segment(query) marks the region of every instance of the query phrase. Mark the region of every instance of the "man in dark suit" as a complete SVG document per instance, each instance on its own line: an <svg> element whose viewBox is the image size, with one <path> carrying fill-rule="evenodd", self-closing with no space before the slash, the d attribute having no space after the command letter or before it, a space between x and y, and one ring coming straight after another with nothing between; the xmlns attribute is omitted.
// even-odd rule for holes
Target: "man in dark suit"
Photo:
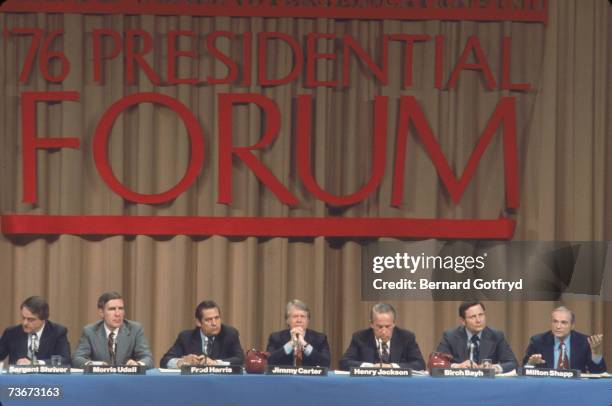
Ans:
<svg viewBox="0 0 612 406"><path fill-rule="evenodd" d="M396 310L389 304L380 303L372 306L370 318L370 328L358 331L353 334L351 342L340 361L340 369L347 370L352 367L410 368L416 370L425 370L425 364L414 334L410 331L395 326Z"/></svg>
<svg viewBox="0 0 612 406"><path fill-rule="evenodd" d="M99 297L97 305L101 320L97 322L84 327L80 340L72 360L73 367L81 368L88 364L99 365L140 365L145 366L149 369L154 367L151 352L142 327L138 322L125 319L125 310L123 298L116 292L106 292Z"/></svg>
<svg viewBox="0 0 612 406"><path fill-rule="evenodd" d="M42 298L35 295L26 299L21 305L22 324L7 328L0 339L0 361L8 355L10 364L25 365L32 364L34 360L38 360L45 364L52 355L60 355L65 363L70 363L70 348L67 336L67 329L62 325L49 321L49 304Z"/></svg>
<svg viewBox="0 0 612 406"><path fill-rule="evenodd" d="M589 337L574 330L575 316L573 312L562 305L551 312L551 331L531 336L522 364L549 368L568 369L577 369L587 373L601 373L606 371L606 366L603 356L603 335L597 334Z"/></svg>
<svg viewBox="0 0 612 406"><path fill-rule="evenodd" d="M296 299L287 303L285 312L286 322L289 328L284 330L272 333L268 339L267 350L270 354L268 361L268 365L296 365L329 367L330 363L330 354L329 345L325 334L309 329L310 313L307 305L301 301Z"/></svg>
<svg viewBox="0 0 612 406"><path fill-rule="evenodd" d="M459 308L459 315L462 326L444 332L442 339L438 346L437 351L452 354L451 367L456 368L482 367L481 360L490 359L497 373L512 371L517 367L516 357L506 340L502 332L491 328L486 325L485 307L480 301L462 302Z"/></svg>
<svg viewBox="0 0 612 406"><path fill-rule="evenodd" d="M221 323L220 308L214 301L203 301L195 308L196 329L181 331L173 345L160 360L160 368L179 368L184 365L242 365L244 360L244 354L240 343L238 331L233 327Z"/></svg>

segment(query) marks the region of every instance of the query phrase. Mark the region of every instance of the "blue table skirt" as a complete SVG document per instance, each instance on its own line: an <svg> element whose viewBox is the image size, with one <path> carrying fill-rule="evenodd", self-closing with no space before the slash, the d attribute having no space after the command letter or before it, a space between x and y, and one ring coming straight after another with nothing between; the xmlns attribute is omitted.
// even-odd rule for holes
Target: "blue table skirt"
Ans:
<svg viewBox="0 0 612 406"><path fill-rule="evenodd" d="M152 370L144 376L106 375L0 375L1 401L3 406L18 405L28 406L43 405L113 406L118 405L273 405L286 404L292 406L333 405L403 405L533 405L612 406L612 379L594 379L566 380L549 378L503 378L487 379L418 377L406 378L352 378L331 373L326 377L271 376L257 375L221 376L184 376ZM34 385L60 385L63 392L63 399L15 400L6 398L6 388L12 386L29 386Z"/></svg>

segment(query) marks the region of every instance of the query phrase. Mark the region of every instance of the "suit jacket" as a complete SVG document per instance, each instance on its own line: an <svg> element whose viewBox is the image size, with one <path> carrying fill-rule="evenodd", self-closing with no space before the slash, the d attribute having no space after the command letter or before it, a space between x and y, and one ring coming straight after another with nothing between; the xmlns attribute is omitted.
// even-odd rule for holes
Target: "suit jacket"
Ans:
<svg viewBox="0 0 612 406"><path fill-rule="evenodd" d="M487 359L491 359L494 364L500 364L504 372L511 371L517 367L517 360L512 350L506 340L503 332L493 329L489 327L485 327L482 332L479 348L480 360ZM444 332L442 339L438 346L437 351L452 354L452 363L461 363L469 358L469 350L467 346L467 335L465 327L461 326L460 327Z"/></svg>
<svg viewBox="0 0 612 406"><path fill-rule="evenodd" d="M39 344L39 349L36 356L40 360L46 360L50 359L51 355L61 355L64 363L70 363L70 346L67 337L67 328L61 325L47 320L42 333ZM19 358L27 358L28 348L27 349L28 337L20 324L6 329L0 339L0 360L4 359L8 354L10 364L15 364Z"/></svg>
<svg viewBox="0 0 612 406"><path fill-rule="evenodd" d="M592 355L590 346L588 343L587 336L575 331L571 331L570 342L570 353L569 360L571 369L577 369L583 372L598 373L606 372L606 364L602 357L600 364L595 364L592 360ZM533 354L542 354L545 364L538 365L547 368L556 368L557 360L554 359L554 336L551 331L531 336L523 361L523 365L527 364L529 357Z"/></svg>
<svg viewBox="0 0 612 406"><path fill-rule="evenodd" d="M210 357L214 359L226 361L233 365L242 365L244 361L244 354L239 339L239 332L233 327L223 324L222 323L220 332L215 338L213 342ZM192 354L203 355L202 344L202 338L200 332L200 327L195 329L182 331L178 336L174 344L165 354L160 361L160 368L166 368L169 360L173 358L180 358L186 355Z"/></svg>
<svg viewBox="0 0 612 406"><path fill-rule="evenodd" d="M395 327L391 339L390 358L389 362L398 364L401 368L410 368L416 370L425 370L425 364L420 350L414 335L411 331ZM371 327L367 329L358 331L353 334L350 344L340 360L340 369L347 370L351 367L358 367L362 362L376 363L380 362L379 355L373 330Z"/></svg>
<svg viewBox="0 0 612 406"><path fill-rule="evenodd" d="M144 334L142 326L137 322L125 319L116 337L116 363L119 365L125 364L129 359L142 362L149 369L154 367L152 356L147 340ZM111 360L108 348L108 341L103 320L83 327L82 334L72 360L73 367L78 368L82 368L88 361L102 361L110 364Z"/></svg>
<svg viewBox="0 0 612 406"><path fill-rule="evenodd" d="M307 329L303 339L314 348L308 357L305 353L302 360L302 365L307 366L313 366L330 367L330 350L326 335L322 333L313 330ZM271 334L268 340L267 350L270 354L268 361L268 365L293 365L294 353L286 354L283 346L291 339L290 329L286 329Z"/></svg>

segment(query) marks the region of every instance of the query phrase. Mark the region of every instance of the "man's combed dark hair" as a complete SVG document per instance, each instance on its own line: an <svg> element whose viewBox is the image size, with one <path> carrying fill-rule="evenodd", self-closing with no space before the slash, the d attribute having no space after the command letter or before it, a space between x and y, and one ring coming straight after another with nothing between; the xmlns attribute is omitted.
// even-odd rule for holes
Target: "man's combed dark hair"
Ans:
<svg viewBox="0 0 612 406"><path fill-rule="evenodd" d="M122 299L122 296L118 293L114 291L110 292L106 292L102 294L99 298L97 303L97 307L100 309L104 309L105 304L111 300L120 299Z"/></svg>
<svg viewBox="0 0 612 406"><path fill-rule="evenodd" d="M46 300L39 296L31 296L26 299L21 305L20 309L26 308L33 314L37 316L40 320L47 320L49 316L49 306Z"/></svg>
<svg viewBox="0 0 612 406"><path fill-rule="evenodd" d="M201 302L200 302L196 308L195 311L195 318L201 322L203 317L202 314L203 310L215 308L218 310L220 316L221 312L220 309L216 302L212 300L205 300Z"/></svg>
<svg viewBox="0 0 612 406"><path fill-rule="evenodd" d="M480 305L484 311L485 307L483 303L479 301L474 300L472 301L466 301L461 304L458 309L459 315L462 319L465 319L465 313L468 308L478 305Z"/></svg>

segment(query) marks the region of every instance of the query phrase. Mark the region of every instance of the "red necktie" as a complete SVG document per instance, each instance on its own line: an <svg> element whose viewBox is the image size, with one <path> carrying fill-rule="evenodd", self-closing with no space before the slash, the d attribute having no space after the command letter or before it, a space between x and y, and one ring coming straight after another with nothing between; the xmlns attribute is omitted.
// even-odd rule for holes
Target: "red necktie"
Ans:
<svg viewBox="0 0 612 406"><path fill-rule="evenodd" d="M566 353L565 348L565 344L563 339L560 339L559 350L560 350L559 357L557 364L557 369L567 369L569 368L569 364Z"/></svg>
<svg viewBox="0 0 612 406"><path fill-rule="evenodd" d="M302 346L298 343L294 348L294 365L297 366L302 366L303 352Z"/></svg>

